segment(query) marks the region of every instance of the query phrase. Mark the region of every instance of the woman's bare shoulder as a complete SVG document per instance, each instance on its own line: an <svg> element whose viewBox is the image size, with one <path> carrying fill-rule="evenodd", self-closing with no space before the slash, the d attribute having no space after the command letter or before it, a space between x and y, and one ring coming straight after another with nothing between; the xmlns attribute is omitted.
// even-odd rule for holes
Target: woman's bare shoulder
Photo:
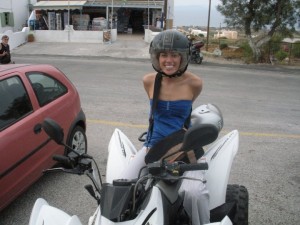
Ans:
<svg viewBox="0 0 300 225"><path fill-rule="evenodd" d="M200 78L201 77L195 74L190 72L186 72L187 76L187 79L189 83L194 84L197 86L198 85L202 85L202 79Z"/></svg>
<svg viewBox="0 0 300 225"><path fill-rule="evenodd" d="M194 100L198 97L201 92L203 87L203 83L201 78L197 75L190 72L188 72L187 75L188 78L187 78L189 86L190 86L193 93L193 100Z"/></svg>
<svg viewBox="0 0 300 225"><path fill-rule="evenodd" d="M149 73L145 75L144 75L143 79L143 83L145 84L149 84L154 82L156 73Z"/></svg>
<svg viewBox="0 0 300 225"><path fill-rule="evenodd" d="M150 100L151 97L152 99L153 94L153 90L154 86L155 76L157 74L153 73L148 73L150 74L146 74L143 78L143 82L144 88Z"/></svg>

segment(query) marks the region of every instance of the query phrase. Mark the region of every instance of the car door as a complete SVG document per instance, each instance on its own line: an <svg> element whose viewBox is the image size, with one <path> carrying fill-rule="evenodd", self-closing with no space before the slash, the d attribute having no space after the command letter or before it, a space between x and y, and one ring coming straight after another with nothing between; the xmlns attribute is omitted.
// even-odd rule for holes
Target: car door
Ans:
<svg viewBox="0 0 300 225"><path fill-rule="evenodd" d="M40 122L42 119L38 109L32 103L32 99L25 87L22 77L18 74L10 75L0 80L0 106L0 163L0 210L9 202L25 189L42 174L42 170L36 171L36 168L41 166L39 153L47 143L47 136L42 132Z"/></svg>
<svg viewBox="0 0 300 225"><path fill-rule="evenodd" d="M50 73L48 73L52 71L47 71L47 73L34 71L35 72L27 72L27 76L33 88L39 104L41 113L45 119L48 117L56 121L63 129L66 135L68 134L69 128L75 117L72 113L72 109L74 108L74 98L71 94L66 85L65 85Z"/></svg>

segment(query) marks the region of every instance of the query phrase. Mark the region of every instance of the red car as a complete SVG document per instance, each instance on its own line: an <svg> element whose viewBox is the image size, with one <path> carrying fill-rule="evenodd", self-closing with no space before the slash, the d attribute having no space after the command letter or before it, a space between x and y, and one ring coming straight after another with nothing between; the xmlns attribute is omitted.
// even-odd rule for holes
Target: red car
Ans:
<svg viewBox="0 0 300 225"><path fill-rule="evenodd" d="M53 154L68 154L67 149L52 142L42 129L41 122L48 117L58 122L63 128L66 135L64 141L76 151L80 153L86 153L87 149L86 130L86 120L84 112L82 110L79 95L75 87L65 75L58 69L50 65L32 65L11 64L7 65L0 65L0 211L4 208L39 178L43 175L43 170L53 167L55 163L52 159Z"/></svg>

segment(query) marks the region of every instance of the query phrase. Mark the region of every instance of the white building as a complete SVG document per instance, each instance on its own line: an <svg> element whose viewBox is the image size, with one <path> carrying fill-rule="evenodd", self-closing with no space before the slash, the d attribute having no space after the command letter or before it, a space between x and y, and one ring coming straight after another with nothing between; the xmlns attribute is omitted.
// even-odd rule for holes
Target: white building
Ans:
<svg viewBox="0 0 300 225"><path fill-rule="evenodd" d="M33 33L35 41L45 42L49 41L74 42L82 42L82 40L93 43L102 43L104 35L110 30L112 41L116 40L117 33L144 33L145 41L150 41L153 35L150 31L148 36L145 34L149 27L154 25L157 17L165 18L166 29L172 29L173 20L174 0L166 0L168 1L158 0L149 1L141 0L78 0L58 0L0 0L0 39L4 34L10 37L9 43L12 49L27 41L28 32ZM101 30L100 25L96 22L104 18L106 21L105 29Z"/></svg>
<svg viewBox="0 0 300 225"><path fill-rule="evenodd" d="M31 6L37 2L36 0L0 0L0 33L3 33L9 30L13 31L14 32L21 31L26 24L27 19L28 19Z"/></svg>
<svg viewBox="0 0 300 225"><path fill-rule="evenodd" d="M225 30L221 30L220 32L219 30L217 34L214 34L214 38L216 39L224 37L230 39L237 39L238 35L237 31L231 31Z"/></svg>
<svg viewBox="0 0 300 225"><path fill-rule="evenodd" d="M0 41L3 35L9 36L9 44L11 50L23 44L27 41L28 30L27 23L26 23L28 19L32 5L36 3L36 0L0 0Z"/></svg>
<svg viewBox="0 0 300 225"><path fill-rule="evenodd" d="M207 31L198 30L194 29L191 29L190 32L191 34L196 36L200 35L204 35L202 36L207 37Z"/></svg>

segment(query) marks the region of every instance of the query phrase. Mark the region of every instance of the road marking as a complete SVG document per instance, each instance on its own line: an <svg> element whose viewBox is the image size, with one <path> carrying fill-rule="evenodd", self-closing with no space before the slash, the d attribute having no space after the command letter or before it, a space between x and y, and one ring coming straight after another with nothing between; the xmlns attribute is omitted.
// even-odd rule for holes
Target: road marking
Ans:
<svg viewBox="0 0 300 225"><path fill-rule="evenodd" d="M270 133L264 133L248 132L240 132L241 135L246 136L250 136L267 137L284 138L300 139L300 135L292 134L280 134L276 133L278 134Z"/></svg>
<svg viewBox="0 0 300 225"><path fill-rule="evenodd" d="M135 124L124 123L120 122L112 121L103 120L87 119L87 123L88 122L99 124L102 124L116 126L125 127L142 128L148 129L147 128L148 126L147 125Z"/></svg>
<svg viewBox="0 0 300 225"><path fill-rule="evenodd" d="M87 119L87 123L88 122L96 124L102 124L114 126L119 127L125 127L138 128L142 128L147 129L148 127L148 125L139 124L135 124L125 123L113 121L101 120L91 119ZM300 135L294 134L284 134L266 133L248 132L243 132L239 131L239 134L243 136L247 136L266 137L283 138L300 139ZM229 133L226 131L222 131L222 133Z"/></svg>

